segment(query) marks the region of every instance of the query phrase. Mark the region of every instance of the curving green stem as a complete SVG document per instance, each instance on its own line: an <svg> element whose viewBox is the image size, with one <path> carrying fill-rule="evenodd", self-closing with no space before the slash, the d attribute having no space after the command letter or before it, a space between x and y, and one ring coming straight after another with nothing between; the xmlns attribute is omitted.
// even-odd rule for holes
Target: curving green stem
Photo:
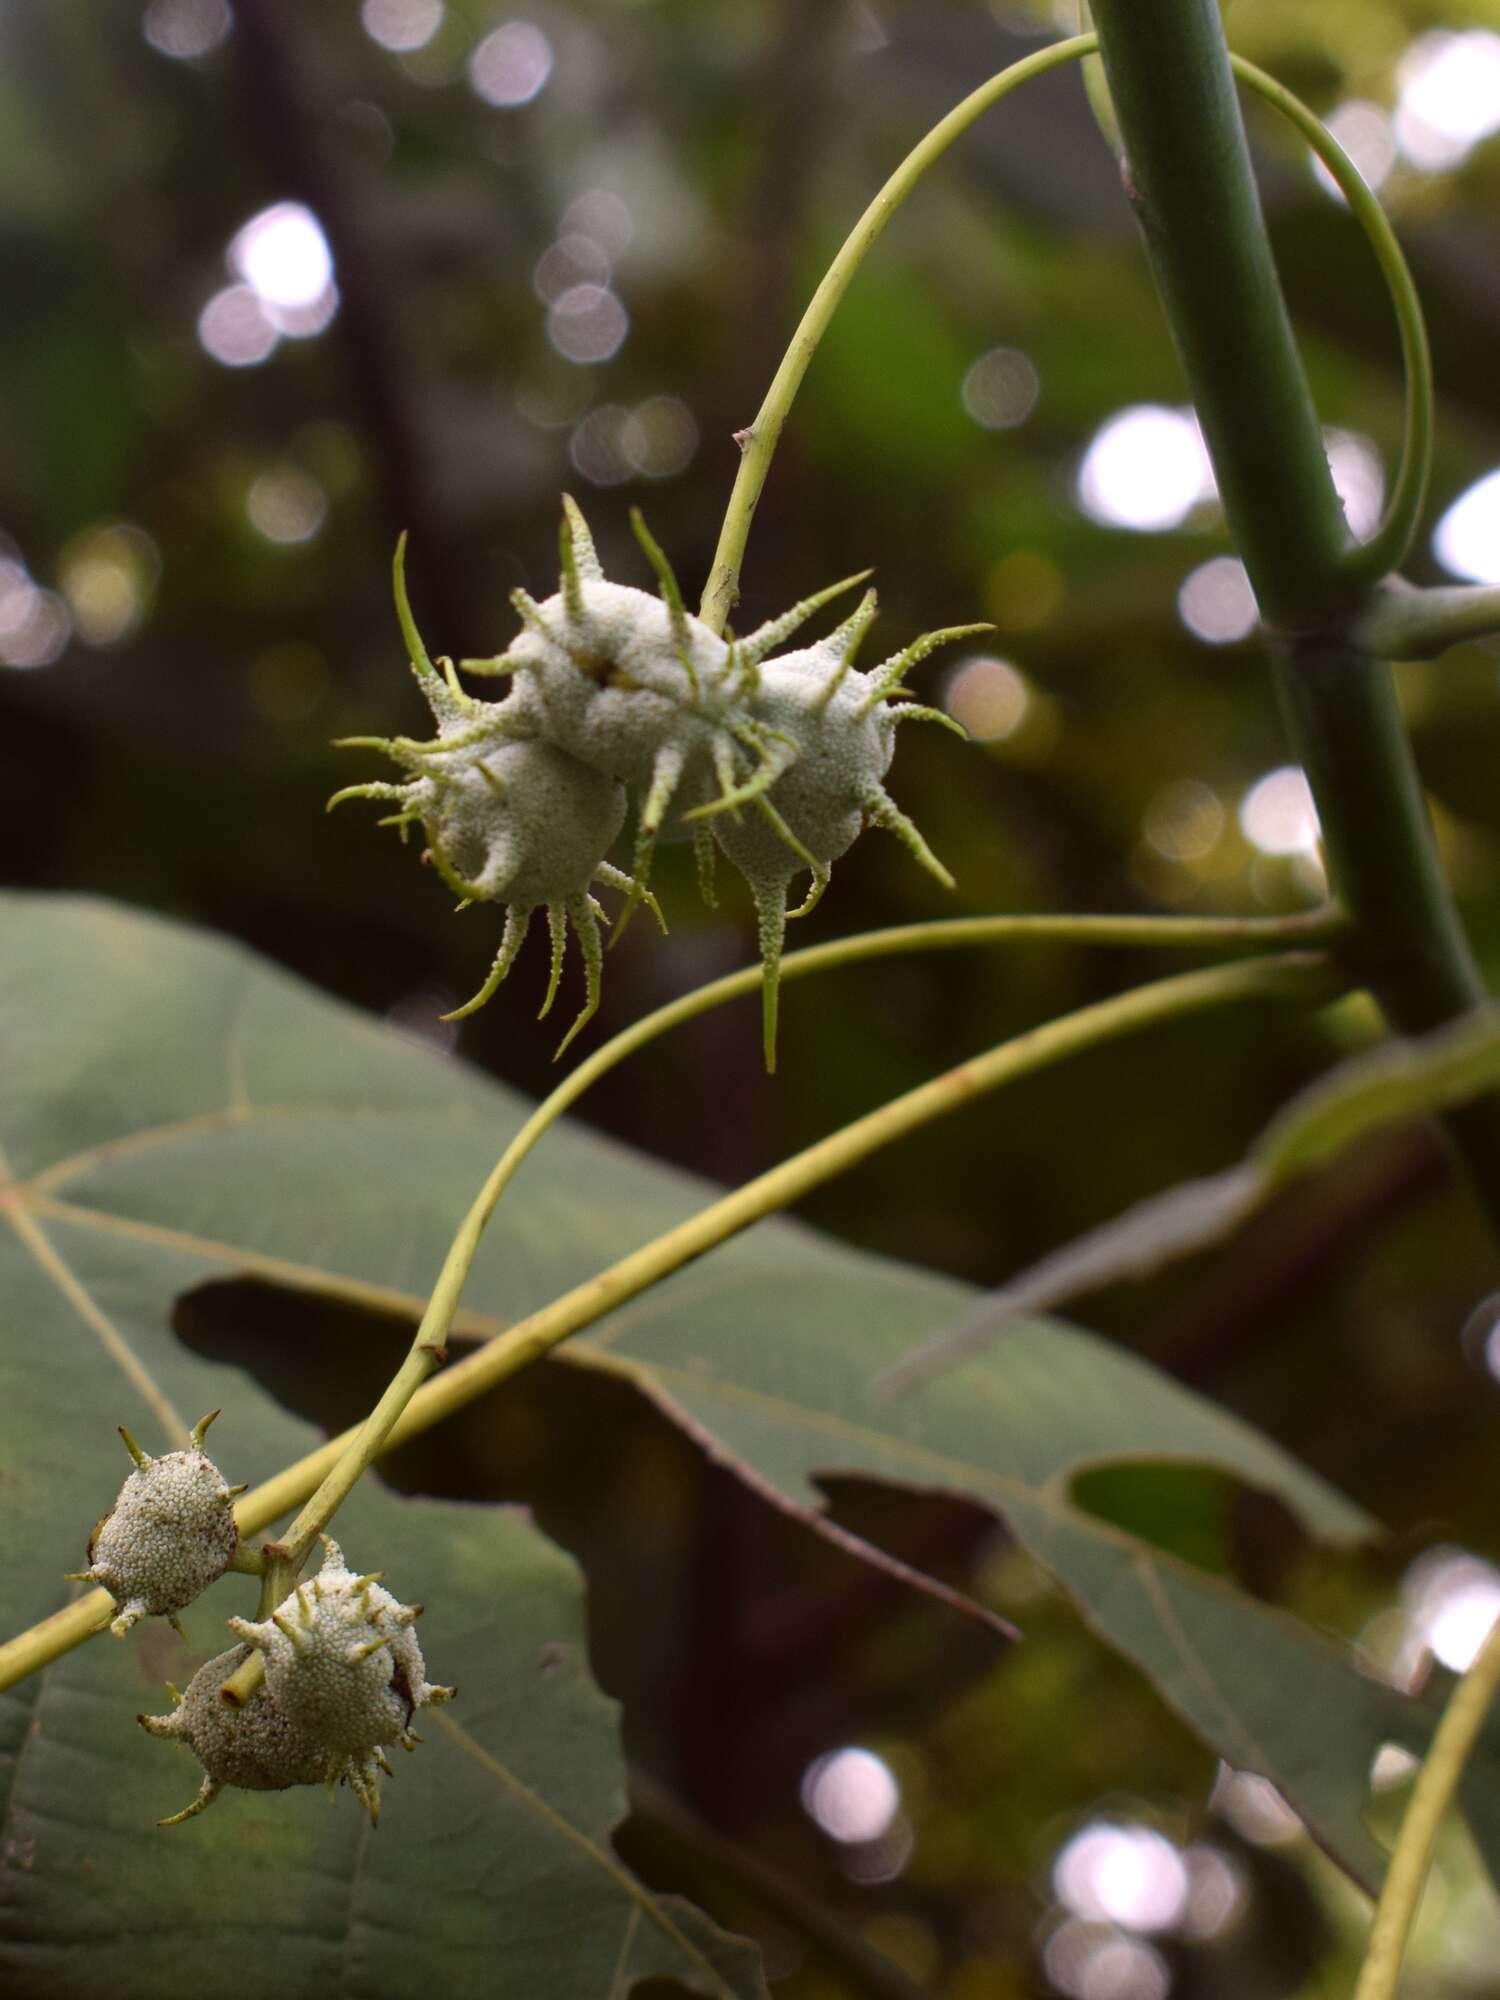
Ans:
<svg viewBox="0 0 1500 2000"><path fill-rule="evenodd" d="M984 111L1030 79L1095 51L1097 37L1085 34L1059 42L1014 63L970 94L918 143L871 201L824 275L795 332L749 431L741 433L742 455L698 616L716 632L722 632L739 594L738 581L750 527L781 432L803 378L824 333L865 256L916 183Z"/></svg>
<svg viewBox="0 0 1500 2000"><path fill-rule="evenodd" d="M1036 75L1098 52L1098 35L1083 33L1013 63L963 100L910 151L855 224L808 304L753 423L741 436L742 457L698 615L720 633L738 596L739 576L751 524L787 416L821 338L865 257L922 176L986 110ZM1428 341L1418 294L1394 231L1378 200L1343 148L1311 110L1265 71L1230 54L1231 72L1292 122L1331 173L1368 238L1390 292L1401 341L1406 384L1406 418L1402 458L1384 519L1368 542L1351 551L1343 551L1342 513L1321 511L1319 540L1329 540L1351 584L1372 582L1400 565L1408 549L1425 499L1432 449L1432 382ZM1322 465L1323 485L1332 493L1326 462Z"/></svg>
<svg viewBox="0 0 1500 2000"><path fill-rule="evenodd" d="M1453 1690L1433 1736L1409 1800L1378 1903L1353 2000L1395 2000L1403 1955L1428 1875L1441 1823L1454 1797L1486 1717L1500 1689L1500 1624L1498 1620L1471 1666Z"/></svg>
<svg viewBox="0 0 1500 2000"><path fill-rule="evenodd" d="M1406 558L1423 509L1430 475L1433 438L1433 386L1429 343L1419 295L1393 227L1374 192L1331 132L1299 99L1268 74L1231 53L1230 64L1236 77L1254 88L1299 130L1336 182L1365 233L1378 262L1394 308L1402 352L1406 400L1402 456L1383 519L1368 540L1348 552L1343 565L1350 578L1372 584L1400 567Z"/></svg>
<svg viewBox="0 0 1500 2000"><path fill-rule="evenodd" d="M518 1166L547 1130L600 1076L650 1041L704 1011L759 990L763 974L758 964L717 980L655 1011L605 1044L558 1085L512 1139L459 1228L403 1366L368 1419L246 1495L235 1510L242 1537L256 1533L294 1506L307 1502L283 1541L265 1546L270 1559L262 1590L263 1616L295 1585L295 1551L307 1548L364 1471L388 1444L425 1428L684 1263L930 1119L1015 1076L1108 1036L1197 1007L1261 993L1330 998L1334 989L1324 960L1305 955L1247 960L1154 983L1022 1035L858 1121L742 1188L431 1381L484 1227ZM896 927L794 952L782 964L785 980L888 955L1024 940L1107 946L1269 952L1338 941L1343 913L1331 906L1282 919L1028 916L982 917ZM116 1605L100 1587L0 1647L0 1691L105 1629ZM231 1701L248 1699L262 1677L258 1652L225 1684Z"/></svg>

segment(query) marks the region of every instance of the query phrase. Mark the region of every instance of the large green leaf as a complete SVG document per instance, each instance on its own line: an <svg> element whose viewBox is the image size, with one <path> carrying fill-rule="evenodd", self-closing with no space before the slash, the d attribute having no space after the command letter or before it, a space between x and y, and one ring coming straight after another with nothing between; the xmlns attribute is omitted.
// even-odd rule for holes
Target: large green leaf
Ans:
<svg viewBox="0 0 1500 2000"><path fill-rule="evenodd" d="M589 1678L580 1574L520 1511L401 1500L368 1480L337 1523L350 1558L429 1606L421 1633L432 1675L458 1684L459 1701L422 1722L425 1746L397 1770L377 1833L348 1794L225 1792L205 1816L163 1833L152 1822L189 1800L201 1774L191 1758L136 1729L135 1712L169 1708L164 1681L185 1681L196 1662L164 1625L95 1641L0 1696L0 1991L19 2000L113 1992L126 2000L266 1991L407 2000L440 1985L517 2000L619 2000L651 1975L727 2000L764 1995L754 1948L720 1934L690 1906L650 1893L617 1860L609 1835L626 1810L616 1711ZM212 1445L229 1478L255 1480L317 1442L308 1429L234 1372L194 1357L168 1330L172 1296L239 1259L228 1243L194 1242L194 1232L281 1244L290 1253L356 1269L385 1235L384 1278L416 1283L425 1245L404 1223L405 1194L443 1154L462 1112L447 1074L414 1050L316 1006L245 958L156 925L84 905L5 902L0 1127L10 1173L31 1178L79 1148L96 1147L96 1172L138 1174L182 1234L144 1234L117 1208L115 1225L34 1212L24 1192L0 1190L12 1229L0 1229L0 1513L9 1554L0 1572L0 1619L7 1634L59 1608L73 1592L62 1579L129 1465L112 1431L123 1420L155 1449L182 1445L184 1421L225 1405ZM185 1615L200 1658L229 1644L218 1619L255 1606L250 1580L233 1577ZM381 1166L364 1184L356 1161L376 1141ZM250 1112L246 1092L282 1108Z"/></svg>
<svg viewBox="0 0 1500 2000"><path fill-rule="evenodd" d="M523 1114L521 1101L454 1064L332 1005L238 951L159 922L80 901L0 900L7 944L0 976L0 1139L9 1157L8 1338L0 1368L9 1546L28 1552L0 1580L4 1625L21 1626L58 1607L86 1525L108 1496L116 1468L98 1463L115 1420L164 1436L181 1417L224 1403L216 1445L229 1477L259 1480L307 1445L306 1431L235 1375L190 1353L166 1330L174 1298L205 1279L250 1271L334 1294L419 1303L466 1202ZM1070 1490L1075 1472L1110 1461L1157 1459L1213 1464L1280 1497L1314 1534L1345 1541L1368 1531L1363 1516L1265 1440L1106 1344L1056 1322L1020 1322L970 1371L906 1400L882 1399L870 1384L879 1369L955 1316L963 1288L769 1224L640 1299L569 1351L570 1366L623 1371L726 1460L815 1516L820 1473L848 1471L979 1495L1072 1593L1100 1634L1142 1667L1210 1745L1279 1784L1321 1841L1358 1874L1374 1876L1380 1859L1360 1819L1370 1761L1382 1740L1420 1739L1417 1712L1358 1670L1351 1653L1082 1508ZM522 1756L536 1794L599 1847L609 1807L559 1806L607 1756L542 1728L550 1684L497 1662L502 1627L533 1662L560 1612L516 1632L511 1576L523 1531L488 1516L403 1510L362 1488L340 1524L356 1561L384 1564L399 1590L433 1605L423 1631L434 1671L465 1686L455 1718L484 1755L442 1738L411 1765L378 1838L382 1856L410 1851L402 1922L425 1936L433 1868L450 1869L448 1850L417 1835L448 1826L469 1871L462 1909L491 1942L537 1935L513 1862L515 1801L499 1772ZM6 1951L31 1966L41 1919L88 1853L101 1880L135 1880L130 1907L153 1912L138 1965L173 1926L153 1913L215 1865L212 1817L172 1837L173 1894L152 1888L162 1849L120 1837L179 1801L155 1745L137 1744L122 1719L140 1699L119 1687L146 1655L101 1643L6 1698L2 1713L20 1763L10 1785L39 1886L14 1904ZM475 1331L516 1318L676 1222L705 1198L702 1187L579 1130L553 1134L496 1215L468 1288ZM304 1909L286 1923L305 1949L334 1931L344 1942L371 1846L352 1847L347 1818L302 1818L315 1802L231 1799L214 1810L239 1872L249 1867L233 1816L260 1829L268 1878L291 1873L315 1836L346 1846L295 1878L343 1888L338 1923ZM632 1895L606 1868L578 1860L580 1910L610 1910L618 1947ZM704 1979L645 1908L630 1948L678 1952L677 1977ZM555 1975L559 1993L623 1990L576 1966ZM584 1951L596 1933L581 1915L573 1937L542 1931L549 1949ZM112 1782L100 1831L104 1777L130 1759L130 1789ZM236 1900L204 1894L216 1924Z"/></svg>

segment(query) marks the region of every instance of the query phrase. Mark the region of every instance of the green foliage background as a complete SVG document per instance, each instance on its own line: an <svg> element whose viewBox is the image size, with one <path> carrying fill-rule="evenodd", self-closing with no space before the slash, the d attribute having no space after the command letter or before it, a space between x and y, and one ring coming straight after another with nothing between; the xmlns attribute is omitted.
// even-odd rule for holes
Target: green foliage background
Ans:
<svg viewBox="0 0 1500 2000"><path fill-rule="evenodd" d="M735 446L820 266L892 162L948 103L1030 44L1039 21L1018 8L696 0L549 7L556 71L533 105L496 111L466 87L467 53L504 11L454 3L434 44L404 59L375 47L352 5L251 4L212 56L174 62L147 45L137 5L29 0L0 25L0 519L39 583L62 589L102 528L129 522L153 548L134 629L32 671L0 669L0 867L8 887L85 889L226 931L348 1001L420 1026L478 982L494 933L352 810L325 821L322 800L356 773L327 739L417 724L384 583L394 532L410 529L413 598L434 649L484 654L511 634L510 588L550 589L559 488L579 492L612 575L646 580L624 517L637 500L691 590L706 571ZM528 1497L590 1576L595 1672L620 1697L641 1783L622 1845L645 1874L760 1932L797 2000L864 1991L836 1943L852 1937L946 2000L1030 1991L1054 1851L1076 1824L1104 1810L1226 1843L1254 1886L1249 1920L1216 1947L1168 1946L1179 1993L1300 1994L1336 1977L1356 1909L1306 1849L1257 1850L1207 1814L1212 1760L969 1507L842 1478L836 1515L1011 1612L1029 1639L1000 1659L976 1628L905 1595L748 1494L645 1406L601 1381L580 1401L541 1378L398 1461L397 1483L450 1500ZM1076 463L1097 426L1126 403L1180 400L1180 381L1112 166L1072 76L1046 80L971 136L889 231L812 372L750 543L746 620L874 562L888 651L927 626L985 616L1033 691L1026 724L989 748L907 731L895 789L960 879L946 902L893 842L862 841L811 926L818 934L967 909L1292 909L1307 887L1241 839L1233 807L1285 751L1254 645L1204 647L1174 611L1184 574L1222 546L1210 512L1162 536L1103 530L1073 504ZM1413 1134L1376 1144L1272 1210L1224 1254L1148 1287L1087 1302L1088 1323L1259 1426L1388 1525L1395 1540L1362 1560L1311 1557L1279 1510L1180 1475L1096 1476L1100 1508L1348 1634L1386 1605L1404 1561L1437 1540L1491 1552L1495 1388L1465 1323L1494 1280L1491 1251L1432 1143ZM1326 1022L1224 1014L1089 1057L919 1138L808 1204L807 1216L845 1239L987 1283L1156 1186L1228 1163L1292 1088L1371 1032L1350 1008ZM1031 947L857 971L788 992L779 1081L764 1081L750 1007L713 1015L642 1056L589 1099L590 1117L671 1162L734 1182L946 1063L1148 968ZM1388 192L1430 314L1440 402L1435 509L1500 460L1492 270L1500 151L1491 143L1454 175L1397 177ZM1364 246L1277 131L1252 114L1275 242L1325 420L1367 434L1392 462L1401 420L1393 328ZM1411 675L1403 690L1455 883L1491 973L1500 971L1495 658L1477 646ZM236 228L279 198L312 201L331 235L343 300L329 331L242 371L218 366L193 337ZM1432 24L1489 23L1492 9L1237 2L1225 11L1232 42L1325 109L1353 95L1389 105L1402 51ZM242 1363L301 1417L353 1418L384 1364L368 1327L254 1295L179 1318L190 1347ZM573 196L600 185L623 195L636 225L615 277L632 329L615 359L572 369L550 350L531 274ZM746 908L700 906L684 856L662 857L669 940L637 923L609 964L600 1034L751 952ZM917 1842L893 1881L859 1883L797 1805L809 1759L845 1741L877 1744L900 1772ZM585 410L668 394L689 406L701 443L681 475L592 488L568 455ZM552 1038L531 1023L542 973L529 954L490 1009L463 1027L462 1053L525 1092L544 1087ZM1035 413L1005 433L975 426L959 396L968 365L995 344L1024 349L1041 381ZM1151 801L1186 778L1220 794L1227 828L1198 867L1166 863L1142 837ZM290 464L315 478L330 505L312 542L275 546L246 517L252 481ZM832 1944L785 1904L790 1882L829 1920Z"/></svg>

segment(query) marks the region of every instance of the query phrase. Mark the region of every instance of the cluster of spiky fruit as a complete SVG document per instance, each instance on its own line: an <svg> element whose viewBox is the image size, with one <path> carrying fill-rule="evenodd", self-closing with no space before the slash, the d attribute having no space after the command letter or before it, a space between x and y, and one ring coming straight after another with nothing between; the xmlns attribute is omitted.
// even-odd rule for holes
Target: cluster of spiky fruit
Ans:
<svg viewBox="0 0 1500 2000"><path fill-rule="evenodd" d="M166 1717L139 1716L149 1734L187 1743L205 1770L200 1790L189 1806L160 1824L175 1825L205 1810L225 1785L268 1791L316 1783L349 1783L375 1825L379 1817L379 1773L391 1771L385 1748L396 1743L410 1751L420 1739L411 1726L416 1710L451 1699L455 1690L428 1682L423 1657L411 1627L423 1607L403 1605L379 1583L378 1573L351 1573L337 1544L325 1537L325 1562L310 1583L302 1583L262 1622L231 1618L227 1624L242 1643L206 1663ZM265 1657L265 1682L242 1707L225 1698L224 1686L254 1648Z"/></svg>
<svg viewBox="0 0 1500 2000"><path fill-rule="evenodd" d="M660 597L606 580L581 512L564 496L559 591L540 604L519 589L512 595L523 629L503 655L460 662L469 674L511 677L511 690L500 702L479 700L462 688L451 660L432 665L409 611L400 545L394 566L397 607L414 672L438 726L433 740L352 738L344 743L382 750L410 774L404 781L355 784L334 795L395 801L398 809L382 824L422 825L432 861L461 903L502 903L508 910L499 951L479 992L450 1019L482 1007L507 975L538 906L547 912L553 953L543 1015L556 995L570 921L578 935L586 972L586 1004L562 1044L563 1049L597 1008L603 962L595 883L621 890L627 898L615 931L644 899L657 839L692 836L709 902L716 848L744 874L756 900L763 965L766 1057L774 1068L778 974L786 921L813 908L839 859L868 822L887 827L947 887L953 880L884 788L898 722L921 718L964 732L938 710L901 700L903 675L942 642L988 628L971 625L930 633L868 673L854 668L855 652L877 609L873 589L835 631L813 645L771 657L814 611L864 578L845 579L743 637L722 636L687 612L671 566L636 513L632 523L659 580ZM639 799L632 875L608 862L633 792ZM788 911L787 886L803 870L812 876L806 899Z"/></svg>
<svg viewBox="0 0 1500 2000"><path fill-rule="evenodd" d="M351 1573L337 1545L325 1536L325 1561L312 1581L298 1585L262 1621L227 1620L239 1643L202 1666L167 1716L137 1718L150 1734L185 1742L205 1769L201 1788L190 1806L160 1824L175 1825L203 1810L225 1785L268 1791L316 1783L349 1783L375 1824L379 1814L379 1772L391 1770L384 1749L397 1742L410 1751L419 1739L411 1725L417 1709L452 1698L453 1689L431 1684L412 1627L423 1606L405 1606L380 1584L379 1573ZM70 1579L102 1585L117 1599L111 1629L120 1638L146 1616L165 1615L182 1634L176 1615L232 1567L264 1567L264 1556L242 1552L232 1501L245 1487L229 1487L201 1447L216 1410L191 1429L189 1449L152 1458L120 1427L135 1467L88 1541L89 1567ZM264 1657L264 1681L242 1703L224 1686L256 1650Z"/></svg>

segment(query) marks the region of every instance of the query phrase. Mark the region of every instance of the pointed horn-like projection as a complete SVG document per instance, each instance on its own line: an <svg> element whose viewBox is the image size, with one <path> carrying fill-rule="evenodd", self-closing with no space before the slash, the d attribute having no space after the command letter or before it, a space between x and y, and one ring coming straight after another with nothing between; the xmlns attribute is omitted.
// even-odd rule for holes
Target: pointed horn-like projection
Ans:
<svg viewBox="0 0 1500 2000"><path fill-rule="evenodd" d="M629 894L615 921L609 940L611 947L619 942L640 902L647 899L647 886L659 829L670 807L686 762L686 753L681 744L669 741L659 747L653 761L650 784L639 814ZM658 908L655 913L662 923Z"/></svg>
<svg viewBox="0 0 1500 2000"><path fill-rule="evenodd" d="M334 793L326 803L325 812L330 812L343 803L354 798L384 799L406 801L409 787L385 781L372 781L366 783L347 786Z"/></svg>
<svg viewBox="0 0 1500 2000"><path fill-rule="evenodd" d="M816 909L831 879L831 867L826 863L819 863L814 865L810 887L805 898L796 908L787 910L785 919L789 923L809 915Z"/></svg>
<svg viewBox="0 0 1500 2000"><path fill-rule="evenodd" d="M445 1022L465 1018L477 1011L490 999L508 974L519 951L529 925L532 909L512 905L508 909L501 943L489 974L478 992L462 1006L441 1017Z"/></svg>
<svg viewBox="0 0 1500 2000"><path fill-rule="evenodd" d="M960 740L967 742L970 735L961 722L946 712L930 706L905 701L888 710L894 722L920 721L939 725L958 736Z"/></svg>
<svg viewBox="0 0 1500 2000"><path fill-rule="evenodd" d="M155 1462L151 1455L144 1451L123 1424L117 1427L123 1442L137 1469L145 1469Z"/></svg>
<svg viewBox="0 0 1500 2000"><path fill-rule="evenodd" d="M591 880L618 891L633 899L638 904L644 904L656 921L662 934L669 934L664 914L656 896L633 876L606 860L597 865Z"/></svg>
<svg viewBox="0 0 1500 2000"><path fill-rule="evenodd" d="M603 947L598 918L602 913L594 899L585 892L568 897L564 907L577 932L584 965L586 986L585 1004L554 1053L553 1061L558 1061L598 1008L602 989Z"/></svg>
<svg viewBox="0 0 1500 2000"><path fill-rule="evenodd" d="M693 827L693 841L699 891L707 907L712 910L717 908L716 875L717 850L711 831L706 825L699 823Z"/></svg>
<svg viewBox="0 0 1500 2000"><path fill-rule="evenodd" d="M217 1408L208 1413L193 1426L189 1433L190 1444L195 1449L201 1450L206 1433L221 1413L221 1409Z"/></svg>
<svg viewBox="0 0 1500 2000"><path fill-rule="evenodd" d="M565 493L561 496L565 519L571 535L573 560L580 580L587 582L604 581L604 574L592 536L581 510L571 495Z"/></svg>
<svg viewBox="0 0 1500 2000"><path fill-rule="evenodd" d="M945 628L922 635L908 647L872 671L872 687L860 711L867 712L879 702L896 691L906 670L919 663L940 646L954 641L994 630L993 623L981 622L952 628Z"/></svg>
<svg viewBox="0 0 1500 2000"><path fill-rule="evenodd" d="M683 814L684 823L694 823L724 812L734 813L741 806L760 799L793 764L801 753L802 746L785 733L766 726L746 723L733 730L736 740L756 755L759 761L749 778L714 799Z"/></svg>
<svg viewBox="0 0 1500 2000"><path fill-rule="evenodd" d="M405 573L407 535L404 529L398 537L393 560L393 590L399 626L413 672L435 717L441 722L450 711L450 699L428 653L413 616L407 591Z"/></svg>
<svg viewBox="0 0 1500 2000"><path fill-rule="evenodd" d="M571 623L581 619L584 607L578 565L575 554L572 524L565 509L559 527L560 591L563 598L565 613Z"/></svg>
<svg viewBox="0 0 1500 2000"><path fill-rule="evenodd" d="M639 508L632 505L629 517L633 531L657 578L661 597L668 610L674 642L697 693L697 675L690 661L687 615L679 583L669 559L650 531Z"/></svg>
<svg viewBox="0 0 1500 2000"><path fill-rule="evenodd" d="M525 625L551 644L557 645L561 642L548 624L538 604L522 587L516 587L510 594L510 604Z"/></svg>
<svg viewBox="0 0 1500 2000"><path fill-rule="evenodd" d="M784 882L757 879L750 882L757 912L759 946L763 972L763 1049L766 1072L773 1075L776 1068L780 971L786 919Z"/></svg>
<svg viewBox="0 0 1500 2000"><path fill-rule="evenodd" d="M867 580L873 572L868 569L844 579L801 601L789 611L763 625L751 634L736 641L737 651L748 661L757 664L778 645L800 627L814 612L839 595Z"/></svg>
<svg viewBox="0 0 1500 2000"><path fill-rule="evenodd" d="M863 808L873 824L880 826L896 835L917 861L945 887L951 889L956 886L953 875L934 854L912 820L902 813L884 789L878 787L863 802Z"/></svg>
<svg viewBox="0 0 1500 2000"><path fill-rule="evenodd" d="M835 668L812 704L815 713L825 710L851 670L862 639L877 614L879 594L872 588L867 591L853 614L824 640L818 643L818 651L832 654L836 660Z"/></svg>
<svg viewBox="0 0 1500 2000"><path fill-rule="evenodd" d="M544 1019L550 1011L558 990L563 968L568 930L566 909L560 904L553 902L546 905L546 917L549 931L550 949L549 977L545 995L537 1016L538 1021Z"/></svg>

